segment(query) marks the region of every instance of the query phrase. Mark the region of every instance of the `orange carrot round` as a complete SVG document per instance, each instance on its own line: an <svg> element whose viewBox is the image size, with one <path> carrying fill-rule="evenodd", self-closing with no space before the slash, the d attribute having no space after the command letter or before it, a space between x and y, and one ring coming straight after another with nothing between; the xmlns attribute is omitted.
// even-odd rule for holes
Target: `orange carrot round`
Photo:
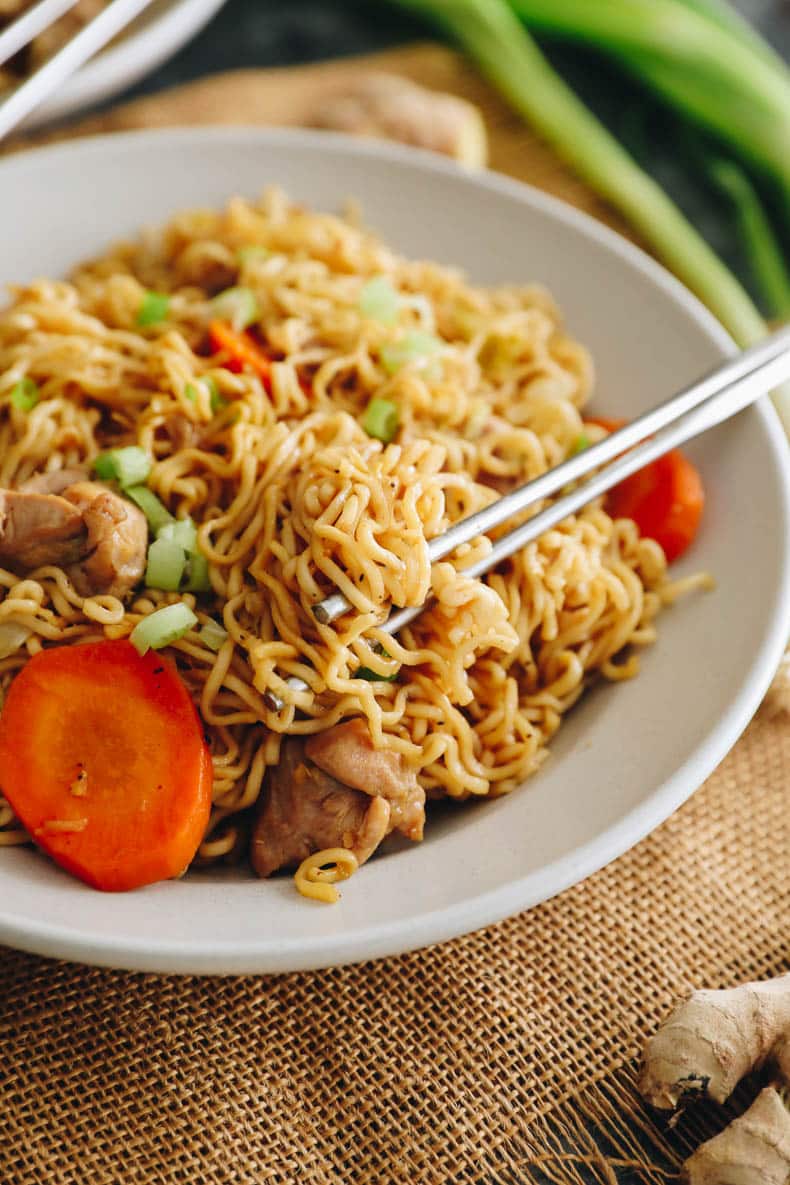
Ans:
<svg viewBox="0 0 790 1185"><path fill-rule="evenodd" d="M197 712L172 662L153 651L142 657L126 640L59 647L37 653L13 680L0 716L0 789L35 842L61 866L94 887L105 890L126 890L182 874L194 856L209 819L213 768Z"/></svg>
<svg viewBox="0 0 790 1185"><path fill-rule="evenodd" d="M673 450L638 471L610 490L606 496L606 509L613 518L629 518L636 522L642 535L657 540L670 563L685 552L696 536L704 508L705 496L701 477L695 466L678 450ZM597 425L608 432L616 431L625 424L625 420L591 416L584 423Z"/></svg>

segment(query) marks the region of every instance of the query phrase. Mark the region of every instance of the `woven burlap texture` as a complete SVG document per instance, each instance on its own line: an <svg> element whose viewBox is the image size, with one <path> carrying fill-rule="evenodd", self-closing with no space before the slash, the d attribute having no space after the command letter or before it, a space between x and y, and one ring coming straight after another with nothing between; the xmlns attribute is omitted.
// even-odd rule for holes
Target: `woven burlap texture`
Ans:
<svg viewBox="0 0 790 1185"><path fill-rule="evenodd" d="M0 954L0 1184L5 1185L396 1185L520 1185L527 1182L666 1182L695 1144L721 1127L748 1100L749 1084L728 1109L700 1106L673 1127L641 1106L632 1085L639 1046L677 996L692 988L776 974L789 966L786 921L790 904L790 716L759 717L710 781L658 831L613 865L547 904L480 933L402 958L311 974L236 979L156 977L59 964L10 951ZM473 98L487 114L494 163L621 225L495 99L455 56L432 46L382 56L376 63ZM251 73L214 79L91 121L86 132L176 122L276 121L290 94L333 65L275 77Z"/></svg>

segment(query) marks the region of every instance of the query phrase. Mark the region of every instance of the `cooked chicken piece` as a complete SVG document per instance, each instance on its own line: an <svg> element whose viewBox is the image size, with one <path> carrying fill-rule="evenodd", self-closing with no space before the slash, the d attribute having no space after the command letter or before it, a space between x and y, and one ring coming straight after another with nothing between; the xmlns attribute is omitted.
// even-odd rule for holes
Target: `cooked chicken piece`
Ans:
<svg viewBox="0 0 790 1185"><path fill-rule="evenodd" d="M62 496L79 509L87 531L87 554L70 568L69 573L78 591L83 596L100 593L121 597L139 582L145 570L148 538L147 520L137 506L96 482L82 481L69 486Z"/></svg>
<svg viewBox="0 0 790 1185"><path fill-rule="evenodd" d="M47 473L37 474L20 485L19 490L26 493L61 494L70 486L87 479L87 471L80 469L59 469Z"/></svg>
<svg viewBox="0 0 790 1185"><path fill-rule="evenodd" d="M305 747L306 756L321 769L346 785L372 796L380 796L387 800L391 809L391 829L399 831L409 839L419 841L423 836L425 794L417 779L416 772L408 766L401 754L385 749L375 749L368 728L363 720L356 718L311 737Z"/></svg>
<svg viewBox="0 0 790 1185"><path fill-rule="evenodd" d="M305 758L303 740L292 738L283 742L279 764L269 772L260 807L253 829L250 854L252 864L259 877L267 877L279 869L296 868L308 855L327 848L342 847L353 852L360 864L367 860L390 829L390 807L384 798L367 796L338 782Z"/></svg>
<svg viewBox="0 0 790 1185"><path fill-rule="evenodd" d="M48 564L63 566L75 562L85 551L87 536L86 526L78 509L63 497L43 493L0 490L0 562L5 563L13 570L30 570Z"/></svg>

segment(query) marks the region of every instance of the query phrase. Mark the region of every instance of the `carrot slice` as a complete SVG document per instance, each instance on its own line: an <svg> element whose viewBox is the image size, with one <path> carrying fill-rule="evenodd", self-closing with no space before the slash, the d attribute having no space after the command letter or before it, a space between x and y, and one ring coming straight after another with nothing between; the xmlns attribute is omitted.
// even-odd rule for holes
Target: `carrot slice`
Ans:
<svg viewBox="0 0 790 1185"><path fill-rule="evenodd" d="M704 487L698 469L678 450L673 450L629 477L609 491L606 497L606 509L613 518L629 518L636 522L642 535L657 540L670 563L686 551L696 536L704 509L705 497ZM606 418L590 418L585 422L595 424L610 432L620 429L626 421Z"/></svg>
<svg viewBox="0 0 790 1185"><path fill-rule="evenodd" d="M198 714L172 662L152 651L142 658L127 640L53 648L36 654L13 680L0 716L0 789L31 836L59 865L96 888L113 891L130 889L181 874L192 860L208 823L211 802L212 766Z"/></svg>
<svg viewBox="0 0 790 1185"><path fill-rule="evenodd" d="M244 331L238 332L225 322L214 319L209 326L209 335L212 347L215 352L224 351L229 357L225 367L235 373L241 372L246 366L259 375L268 392L271 388L271 360L250 334Z"/></svg>

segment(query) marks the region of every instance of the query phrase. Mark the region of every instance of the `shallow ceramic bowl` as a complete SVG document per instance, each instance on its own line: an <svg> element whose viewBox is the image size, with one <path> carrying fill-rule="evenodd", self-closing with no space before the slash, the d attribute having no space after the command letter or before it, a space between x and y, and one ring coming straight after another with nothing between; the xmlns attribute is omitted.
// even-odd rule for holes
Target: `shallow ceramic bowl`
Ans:
<svg viewBox="0 0 790 1185"><path fill-rule="evenodd" d="M545 900L618 856L659 824L697 788L735 742L767 687L788 632L790 508L785 442L772 409L763 403L706 436L689 450L703 471L709 499L701 535L677 574L705 568L716 576L717 591L688 597L661 617L659 643L646 654L638 680L595 690L569 716L539 774L510 797L447 811L428 828L426 842L374 860L344 887L341 904L331 909L298 897L289 878L261 882L241 873L208 872L123 895L102 895L73 880L32 850L0 851L0 941L32 951L107 965L163 972L262 972L310 968L392 954L467 932ZM0 164L0 255L3 281L64 274L75 261L103 250L112 240L194 204L219 204L234 193L254 195L271 182L313 207L336 210L349 196L361 201L367 221L403 252L463 266L476 282L541 281L551 289L565 313L570 331L593 350L598 376L594 406L606 414L631 416L657 403L732 352L728 337L696 300L653 261L599 224L538 192L491 174L473 176L429 155L322 134L222 129L139 134L78 143L11 158Z"/></svg>

